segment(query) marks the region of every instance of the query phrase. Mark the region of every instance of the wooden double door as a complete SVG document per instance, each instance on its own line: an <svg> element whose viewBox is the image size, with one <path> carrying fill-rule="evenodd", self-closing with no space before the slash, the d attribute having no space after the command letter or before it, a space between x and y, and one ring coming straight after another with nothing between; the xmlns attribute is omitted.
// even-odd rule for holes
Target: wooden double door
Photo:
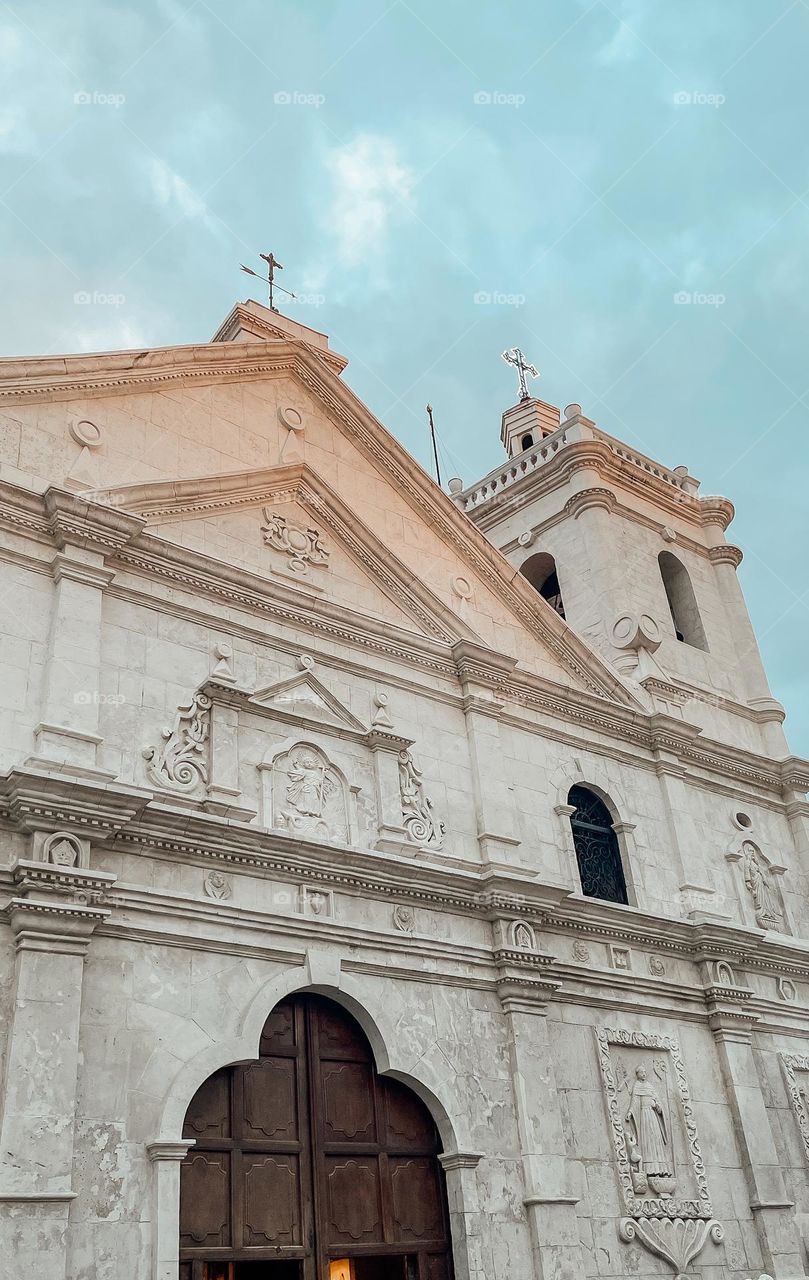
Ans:
<svg viewBox="0 0 809 1280"><path fill-rule="evenodd" d="M442 1147L430 1113L411 1090L377 1074L368 1042L358 1024L339 1005L318 996L300 996L279 1003L264 1025L258 1059L219 1070L200 1087L187 1111L183 1135L195 1141L181 1167L180 1242L180 1280L453 1280L444 1174L437 1157Z"/></svg>

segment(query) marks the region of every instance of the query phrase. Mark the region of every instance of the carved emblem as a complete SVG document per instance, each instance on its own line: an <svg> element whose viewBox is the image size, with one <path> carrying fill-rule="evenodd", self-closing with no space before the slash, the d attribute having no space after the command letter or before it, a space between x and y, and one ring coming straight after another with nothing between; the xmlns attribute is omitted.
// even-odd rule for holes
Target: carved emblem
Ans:
<svg viewBox="0 0 809 1280"><path fill-rule="evenodd" d="M654 976L661 977L666 975L666 968L662 959L655 955L649 956L649 970Z"/></svg>
<svg viewBox="0 0 809 1280"><path fill-rule="evenodd" d="M217 870L212 870L205 877L203 886L205 894L214 900L225 900L231 897L232 890L229 879L221 872Z"/></svg>
<svg viewBox="0 0 809 1280"><path fill-rule="evenodd" d="M521 950L527 950L532 951L536 949L536 940L533 928L526 921L515 921L512 926L512 941L515 948Z"/></svg>
<svg viewBox="0 0 809 1280"><path fill-rule="evenodd" d="M323 543L319 532L313 528L306 528L290 523L282 516L265 507L263 511L265 523L262 527L264 544L287 556L287 567L294 573L300 576L307 576L310 566L323 567L328 564L329 552Z"/></svg>
<svg viewBox="0 0 809 1280"><path fill-rule="evenodd" d="M145 747L142 754L147 762L147 773L151 781L160 787L189 792L208 782L208 751L211 699L197 691L188 706L179 708L173 728L165 728L162 732L164 743L159 748Z"/></svg>
<svg viewBox="0 0 809 1280"><path fill-rule="evenodd" d="M745 841L742 846L744 874L744 881L752 900L756 922L764 929L784 930L783 911L780 904L778 892L769 865L752 841Z"/></svg>
<svg viewBox="0 0 809 1280"><path fill-rule="evenodd" d="M274 826L286 829L291 834L347 843L349 836L344 785L339 774L317 747L302 743L295 746L276 761L274 768Z"/></svg>
<svg viewBox="0 0 809 1280"><path fill-rule="evenodd" d="M576 960L582 963L590 962L590 951L586 944L579 940L575 940L572 949L573 956Z"/></svg>
<svg viewBox="0 0 809 1280"><path fill-rule="evenodd" d="M82 851L81 842L75 837L67 833L57 833L46 840L43 850L45 860L56 865L64 867L77 867L81 865L81 857Z"/></svg>
<svg viewBox="0 0 809 1280"><path fill-rule="evenodd" d="M422 772L415 764L409 751L405 750L399 753L399 776L403 822L408 838L421 847L441 848L445 831L445 823L436 821L433 815L433 802L425 793L422 780Z"/></svg>

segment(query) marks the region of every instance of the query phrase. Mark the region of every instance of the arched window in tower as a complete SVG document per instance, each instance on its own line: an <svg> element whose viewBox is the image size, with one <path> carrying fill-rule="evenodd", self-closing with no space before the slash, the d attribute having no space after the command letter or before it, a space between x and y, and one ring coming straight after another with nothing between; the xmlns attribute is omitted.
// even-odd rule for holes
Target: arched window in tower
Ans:
<svg viewBox="0 0 809 1280"><path fill-rule="evenodd" d="M627 886L617 837L610 813L603 801L593 792L582 786L572 786L568 796L568 805L575 807L570 819L583 895L623 904L628 904Z"/></svg>
<svg viewBox="0 0 809 1280"><path fill-rule="evenodd" d="M687 570L680 560L667 550L659 554L658 560L662 579L666 594L677 639L682 642L707 651L708 647L703 626L691 580Z"/></svg>
<svg viewBox="0 0 809 1280"><path fill-rule="evenodd" d="M520 568L520 572L534 588L551 606L562 618L566 616L554 558L548 553L540 552L528 558Z"/></svg>
<svg viewBox="0 0 809 1280"><path fill-rule="evenodd" d="M523 450L533 447L534 443L533 435L529 433L523 436L521 442L521 446Z"/></svg>

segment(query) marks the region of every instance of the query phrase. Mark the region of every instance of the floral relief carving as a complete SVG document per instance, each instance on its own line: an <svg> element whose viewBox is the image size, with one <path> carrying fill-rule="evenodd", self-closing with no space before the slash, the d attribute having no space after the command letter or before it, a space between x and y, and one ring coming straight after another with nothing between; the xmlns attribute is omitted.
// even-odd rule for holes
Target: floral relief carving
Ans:
<svg viewBox="0 0 809 1280"><path fill-rule="evenodd" d="M445 823L436 820L433 814L433 802L425 793L422 778L422 772L415 764L409 751L405 750L399 753L399 776L403 822L408 839L422 847L428 846L441 849L445 832Z"/></svg>
<svg viewBox="0 0 809 1280"><path fill-rule="evenodd" d="M276 759L273 768L273 825L296 835L347 843L349 838L349 831L345 787L341 775L318 748L306 743L299 743Z"/></svg>
<svg viewBox="0 0 809 1280"><path fill-rule="evenodd" d="M287 568L301 577L307 576L310 567L324 567L328 564L329 550L324 546L320 532L313 528L305 528L290 522L283 516L265 507L263 511L265 523L262 527L263 540L266 545L287 556Z"/></svg>
<svg viewBox="0 0 809 1280"><path fill-rule="evenodd" d="M164 742L160 747L146 747L143 751L148 776L153 783L160 787L189 793L208 782L208 745L210 733L210 719L211 699L198 690L188 706L179 708L172 728L163 728L162 735Z"/></svg>
<svg viewBox="0 0 809 1280"><path fill-rule="evenodd" d="M803 1144L806 1158L809 1164L809 1104L807 1097L809 1066L809 1055L789 1054L783 1052L780 1056L791 1104L798 1126Z"/></svg>

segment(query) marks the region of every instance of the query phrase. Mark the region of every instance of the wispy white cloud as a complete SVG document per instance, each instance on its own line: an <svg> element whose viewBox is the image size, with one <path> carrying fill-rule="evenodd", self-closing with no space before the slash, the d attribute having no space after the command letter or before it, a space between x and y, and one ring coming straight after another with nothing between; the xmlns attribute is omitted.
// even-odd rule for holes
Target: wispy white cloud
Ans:
<svg viewBox="0 0 809 1280"><path fill-rule="evenodd" d="M333 193L328 215L332 233L335 239L339 266L356 266L372 257L384 255L389 225L400 201L408 198L415 182L415 174L403 161L393 140L377 134L362 133L352 141L335 149L329 156L327 162L333 185Z"/></svg>

